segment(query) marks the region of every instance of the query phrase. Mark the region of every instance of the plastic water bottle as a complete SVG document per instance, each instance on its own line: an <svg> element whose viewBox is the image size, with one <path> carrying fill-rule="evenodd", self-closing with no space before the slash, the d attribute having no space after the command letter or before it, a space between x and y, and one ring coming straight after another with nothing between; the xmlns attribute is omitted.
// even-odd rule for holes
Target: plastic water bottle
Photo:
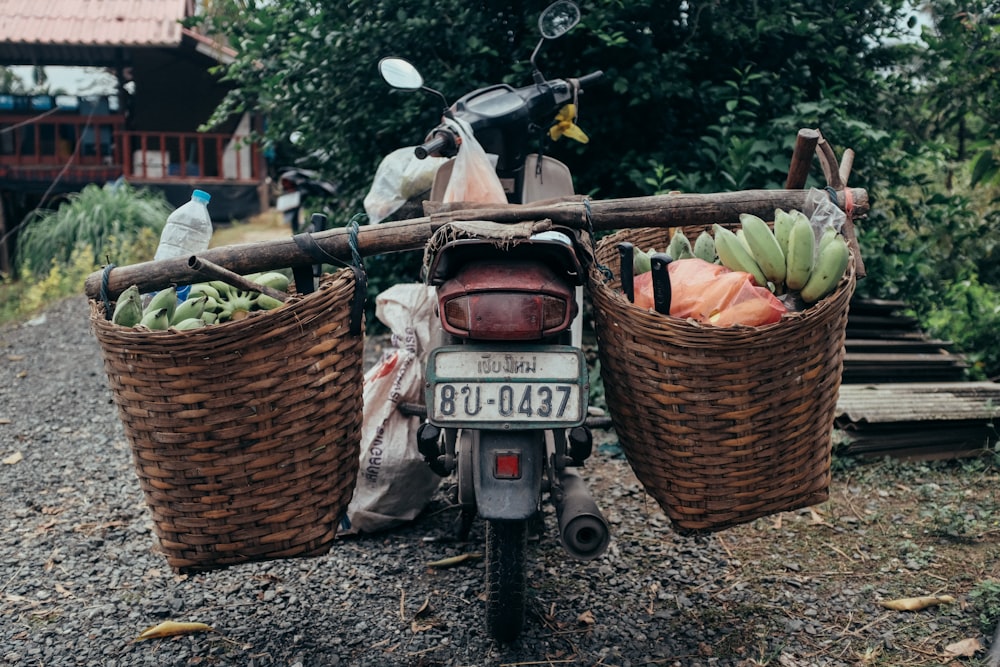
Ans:
<svg viewBox="0 0 1000 667"><path fill-rule="evenodd" d="M170 214L162 231L158 247L153 260L159 260L196 255L205 251L209 246L213 231L212 222L207 206L210 200L210 194L196 188L192 194L190 201L182 205ZM184 301L191 286L186 285L177 287L179 301Z"/></svg>

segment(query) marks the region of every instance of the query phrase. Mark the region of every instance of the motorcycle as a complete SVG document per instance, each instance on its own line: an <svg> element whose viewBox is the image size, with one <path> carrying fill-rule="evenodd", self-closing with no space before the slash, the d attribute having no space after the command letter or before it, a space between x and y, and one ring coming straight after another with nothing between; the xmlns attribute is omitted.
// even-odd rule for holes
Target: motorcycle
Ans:
<svg viewBox="0 0 1000 667"><path fill-rule="evenodd" d="M555 505L561 544L570 557L585 561L600 557L610 544L610 528L578 472L592 451L592 435L587 425L589 377L581 346L580 303L584 278L578 232L555 228L511 243L476 237L452 238L428 255L426 282L435 287L442 343L429 351L426 369L426 418L417 431L417 446L429 465L442 477L454 475L461 512L459 539L466 539L476 517L485 520L485 619L488 632L501 643L514 640L523 629L526 606L527 537L539 526L544 495ZM529 151L530 138L557 119L551 137L583 135L573 122L580 94L604 75L600 71L577 78L545 79L534 62L544 42L562 36L580 21L580 10L572 1L558 0L541 14L538 25L542 36L531 57L534 83L517 89L501 83L467 93L445 111L443 120L415 150L416 157L441 156L452 158L469 149L460 136L461 122L465 122L485 151L496 156L495 170L509 203L524 203L574 194L571 173L563 162ZM412 64L399 58L384 58L378 66L384 80L395 89L432 91ZM429 199L441 202L457 161L451 159L438 169Z"/></svg>
<svg viewBox="0 0 1000 667"><path fill-rule="evenodd" d="M309 200L322 203L322 213L331 218L333 213L328 204L337 200L338 188L336 184L322 178L319 172L299 166L289 166L279 170L278 182L281 194L278 195L275 208L282 214L284 220L290 227L293 234L299 233L303 224L303 204ZM322 231L322 229L315 229L312 231Z"/></svg>

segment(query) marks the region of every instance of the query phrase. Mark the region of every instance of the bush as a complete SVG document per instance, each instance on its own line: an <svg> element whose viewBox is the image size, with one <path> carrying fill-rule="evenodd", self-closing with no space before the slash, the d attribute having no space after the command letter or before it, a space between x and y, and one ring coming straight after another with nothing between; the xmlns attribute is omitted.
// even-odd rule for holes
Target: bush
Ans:
<svg viewBox="0 0 1000 667"><path fill-rule="evenodd" d="M22 278L37 277L47 274L52 264L67 265L72 262L74 253L89 247L91 263L96 268L110 259L118 265L151 259L160 231L173 208L161 193L143 189L136 189L122 181L102 186L93 184L85 186L80 192L71 194L56 210L35 210L19 235L16 265ZM132 242L143 237L143 231L153 233L153 245L147 256L134 256L139 252L145 252L145 248L131 248Z"/></svg>

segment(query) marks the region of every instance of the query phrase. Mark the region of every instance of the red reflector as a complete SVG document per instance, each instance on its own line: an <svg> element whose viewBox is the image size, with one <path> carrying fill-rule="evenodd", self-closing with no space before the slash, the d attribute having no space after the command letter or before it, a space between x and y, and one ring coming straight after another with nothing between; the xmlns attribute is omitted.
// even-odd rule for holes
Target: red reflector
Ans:
<svg viewBox="0 0 1000 667"><path fill-rule="evenodd" d="M495 454L495 477L499 479L517 479L521 477L520 472L520 454L516 452L504 452Z"/></svg>

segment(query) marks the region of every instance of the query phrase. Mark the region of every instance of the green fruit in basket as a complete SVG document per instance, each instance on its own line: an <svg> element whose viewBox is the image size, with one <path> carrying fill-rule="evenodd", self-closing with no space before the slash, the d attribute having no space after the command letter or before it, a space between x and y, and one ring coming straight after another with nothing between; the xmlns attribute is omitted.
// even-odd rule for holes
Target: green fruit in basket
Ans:
<svg viewBox="0 0 1000 667"><path fill-rule="evenodd" d="M685 259L694 257L693 249L689 240L685 234L679 228L674 231L667 249L667 254L674 260Z"/></svg>
<svg viewBox="0 0 1000 667"><path fill-rule="evenodd" d="M775 211L773 225L773 233L782 251L783 256L787 256L788 248L788 241L791 230L794 223L794 218L792 214L776 207Z"/></svg>
<svg viewBox="0 0 1000 667"><path fill-rule="evenodd" d="M636 249L633 252L633 274L637 276L650 271L651 269L651 253Z"/></svg>
<svg viewBox="0 0 1000 667"><path fill-rule="evenodd" d="M801 290L805 285L813 271L815 248L815 239L811 224L806 216L795 218L788 242L788 251L786 257L786 287L791 290Z"/></svg>
<svg viewBox="0 0 1000 667"><path fill-rule="evenodd" d="M282 273L278 272L265 272L252 279L254 283L272 288L283 292L287 292L290 282L289 278Z"/></svg>
<svg viewBox="0 0 1000 667"><path fill-rule="evenodd" d="M200 319L207 325L214 324L218 322L218 315L214 312L207 311L203 312Z"/></svg>
<svg viewBox="0 0 1000 667"><path fill-rule="evenodd" d="M757 216L750 214L743 214L739 216L746 241L749 246L753 256L768 280L776 285L784 284L786 270L784 254L776 238L767 223Z"/></svg>
<svg viewBox="0 0 1000 667"><path fill-rule="evenodd" d="M219 292L215 287L208 283L204 282L198 283L192 285L189 292L188 298L200 295L205 295L217 301L221 298Z"/></svg>
<svg viewBox="0 0 1000 667"><path fill-rule="evenodd" d="M711 234L706 231L702 231L696 239L693 248L694 256L710 263L714 262L716 258L715 242Z"/></svg>
<svg viewBox="0 0 1000 667"><path fill-rule="evenodd" d="M833 291L839 283L847 268L850 260L850 253L846 242L842 236L835 236L825 247L819 255L809 280L801 289L800 296L808 304L815 303Z"/></svg>
<svg viewBox="0 0 1000 667"><path fill-rule="evenodd" d="M170 320L172 324L176 324L184 320L200 317L204 311L208 299L207 295L202 294L195 297L190 297L178 305Z"/></svg>
<svg viewBox="0 0 1000 667"><path fill-rule="evenodd" d="M144 309L144 315L162 309L167 309L168 324L177 306L177 294L176 287L172 285L171 286L156 293Z"/></svg>
<svg viewBox="0 0 1000 667"><path fill-rule="evenodd" d="M825 248L832 240L838 236L838 232L832 227L825 227L819 239L817 253L821 255Z"/></svg>
<svg viewBox="0 0 1000 667"><path fill-rule="evenodd" d="M260 294L254 299L254 303L257 309L264 310L271 310L280 307L283 302L277 299L262 293Z"/></svg>
<svg viewBox="0 0 1000 667"><path fill-rule="evenodd" d="M119 325L127 327L131 327L139 323L143 314L143 309L141 303L141 296L136 285L132 285L123 292L119 296L112 318L112 322Z"/></svg>
<svg viewBox="0 0 1000 667"><path fill-rule="evenodd" d="M767 280L756 261L743 245L734 232L715 223L713 227L716 251L723 265L730 270L741 271L751 274L758 286L766 286Z"/></svg>
<svg viewBox="0 0 1000 667"><path fill-rule="evenodd" d="M147 309L138 325L144 326L152 330L166 330L170 325L170 319L167 308L161 308L153 310Z"/></svg>
<svg viewBox="0 0 1000 667"><path fill-rule="evenodd" d="M176 323L172 324L171 328L182 331L195 329L205 327L207 322L197 317L193 317L191 318L186 318Z"/></svg>
<svg viewBox="0 0 1000 667"><path fill-rule="evenodd" d="M238 290L224 281L214 280L207 283L218 291L217 300L226 300Z"/></svg>

